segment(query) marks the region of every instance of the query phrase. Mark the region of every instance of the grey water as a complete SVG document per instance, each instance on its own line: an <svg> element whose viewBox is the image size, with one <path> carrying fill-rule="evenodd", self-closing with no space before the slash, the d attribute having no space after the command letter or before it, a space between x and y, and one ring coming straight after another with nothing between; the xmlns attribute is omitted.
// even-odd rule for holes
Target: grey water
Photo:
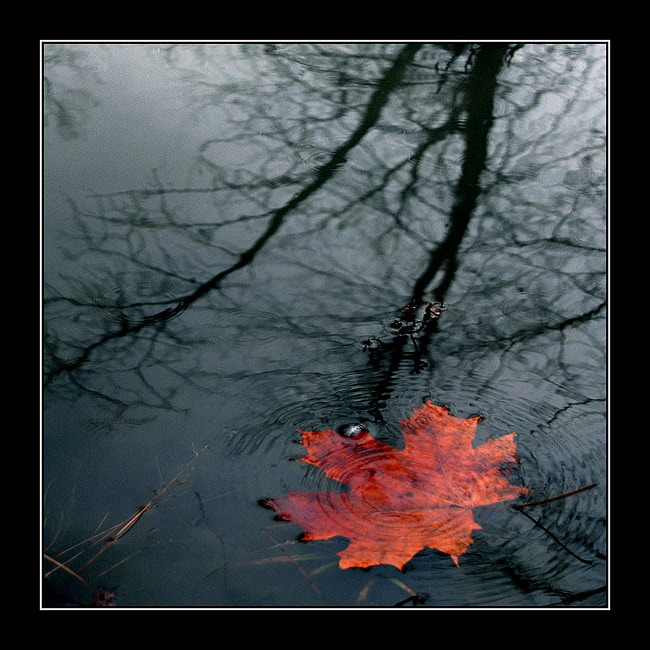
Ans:
<svg viewBox="0 0 650 650"><path fill-rule="evenodd" d="M607 317L607 43L100 43L44 42L43 56L42 313L42 533L44 606L92 606L103 591L117 607L418 607L463 608L606 607L608 602ZM292 491L343 489L301 458L300 431L364 427L376 438L399 448L402 421L427 399L447 407L457 418L481 415L475 444L516 431L518 464L510 481L532 490L529 501L549 499L597 482L597 487L520 511L507 508L477 511L473 543L456 566L448 555L425 547L400 571L390 565L340 570L337 555L349 542L343 537L300 543L300 526L274 518L259 502ZM444 305L432 326L417 331L402 320L407 305Z"/></svg>

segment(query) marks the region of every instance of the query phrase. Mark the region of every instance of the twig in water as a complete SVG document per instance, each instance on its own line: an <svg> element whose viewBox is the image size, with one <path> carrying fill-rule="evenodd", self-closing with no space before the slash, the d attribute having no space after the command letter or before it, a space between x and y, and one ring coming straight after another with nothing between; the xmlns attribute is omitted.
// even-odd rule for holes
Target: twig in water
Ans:
<svg viewBox="0 0 650 650"><path fill-rule="evenodd" d="M425 602L425 598L420 595L399 579L393 577L389 580L405 591L410 594L409 597L395 604L396 607L400 607L405 605L410 602L412 602L414 606Z"/></svg>
<svg viewBox="0 0 650 650"><path fill-rule="evenodd" d="M586 564L592 564L592 560L587 560L580 557L572 551L555 536L551 531L546 528L538 521L523 509L530 506L538 505L554 501L592 488L598 485L597 483L591 484L563 494L553 497L523 504L513 505L512 508L520 512L532 521L535 525L539 527L567 552L580 561Z"/></svg>
<svg viewBox="0 0 650 650"><path fill-rule="evenodd" d="M557 500L592 488L598 485L598 483L594 483L589 485L588 485L566 493L553 497L537 501L521 504L510 506L510 507L515 509L519 509L535 505L539 505L545 503Z"/></svg>
<svg viewBox="0 0 650 650"><path fill-rule="evenodd" d="M322 594L295 558L265 530L263 530L264 534L277 546L279 546L286 555L296 566L305 579L308 581L312 588L319 597L319 598L323 598Z"/></svg>
<svg viewBox="0 0 650 650"><path fill-rule="evenodd" d="M91 589L89 584L79 575L74 571L57 560L53 558L46 554L44 554L44 558L49 561L56 565L77 579L92 593L92 589Z"/></svg>
<svg viewBox="0 0 650 650"><path fill-rule="evenodd" d="M571 555L581 562L591 565L593 561L584 559L579 556L572 551L555 536L551 531L546 528L538 521L530 515L523 509L518 509L521 513L532 521L535 525L539 527L555 541L559 545L566 551Z"/></svg>
<svg viewBox="0 0 650 650"><path fill-rule="evenodd" d="M194 458L190 461L146 504L138 509L135 513L125 520L100 533L96 534L63 552L67 552L80 545L95 539L91 546L105 539L104 543L98 552L87 561L78 571L83 571L102 554L115 542L126 534L140 519L146 512L152 508L174 487L182 483L186 475L192 468L198 457L210 448L212 444L207 444L198 451L194 451ZM73 571L58 561L48 558L59 567L75 575ZM66 561L67 565L84 552L83 550ZM53 568L46 576L55 571ZM117 531L113 535L111 531Z"/></svg>

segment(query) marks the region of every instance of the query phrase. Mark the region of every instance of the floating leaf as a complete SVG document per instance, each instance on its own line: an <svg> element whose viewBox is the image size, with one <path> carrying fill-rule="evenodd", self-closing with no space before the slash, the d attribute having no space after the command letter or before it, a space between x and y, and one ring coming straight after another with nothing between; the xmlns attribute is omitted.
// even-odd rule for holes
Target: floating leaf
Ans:
<svg viewBox="0 0 650 650"><path fill-rule="evenodd" d="M339 554L341 568L390 564L400 568L423 548L434 548L450 555L456 564L472 542L471 533L480 527L473 519L472 508L513 499L528 493L529 489L512 485L506 477L508 467L516 463L514 433L490 440L476 447L472 445L480 416L467 419L455 418L446 408L427 402L404 421L400 421L405 445L403 449L396 449L372 438L362 427L355 436L342 436L333 431L301 431L303 444L308 452L301 460L319 467L328 477L344 484L350 490L342 492L289 492L285 498L270 499L262 503L276 510L279 519L292 520L304 529L303 540L314 540L342 536L350 540L349 546Z"/></svg>

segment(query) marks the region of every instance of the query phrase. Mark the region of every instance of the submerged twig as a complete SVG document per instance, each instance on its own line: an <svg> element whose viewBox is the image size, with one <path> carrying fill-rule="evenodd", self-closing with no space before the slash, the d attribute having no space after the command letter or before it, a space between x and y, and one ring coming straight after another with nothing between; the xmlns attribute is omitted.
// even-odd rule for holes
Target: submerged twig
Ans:
<svg viewBox="0 0 650 650"><path fill-rule="evenodd" d="M540 528L548 535L561 547L567 552L575 558L581 562L587 564L591 565L593 561L587 560L582 558L572 551L554 535L551 531L546 528L537 520L529 514L523 509L519 509L519 513L520 512L529 519L537 526Z"/></svg>
<svg viewBox="0 0 650 650"><path fill-rule="evenodd" d="M560 495L532 502L510 506L511 508L519 511L552 538L560 546L571 555L581 562L588 564L592 564L592 561L582 558L572 551L554 535L551 531L546 528L537 520L525 511L524 508L537 505L543 504L567 497L592 488L598 485L598 483L594 483Z"/></svg>
<svg viewBox="0 0 650 650"><path fill-rule="evenodd" d="M275 545L280 547L285 554L292 562L298 569L303 576L308 582L316 594L322 599L323 595L318 588L310 578L296 559L288 552L284 546L278 543L272 536L272 535L265 530L262 531Z"/></svg>
<svg viewBox="0 0 650 650"><path fill-rule="evenodd" d="M579 493L597 486L599 483L593 483L588 485L568 492L560 495L522 504L511 505L502 507L493 507L487 506L481 508L490 510L513 509L519 511L532 521L547 534L558 544L571 555L580 561L587 564L592 564L592 561L583 559L573 552L564 544L550 531L546 528L538 521L524 510L526 508L551 502Z"/></svg>
<svg viewBox="0 0 650 650"><path fill-rule="evenodd" d="M410 602L412 602L414 606L418 604L424 603L426 599L422 596L416 592L403 582L398 579L393 577L389 580L408 593L409 593L409 597L395 604L396 607L400 607Z"/></svg>

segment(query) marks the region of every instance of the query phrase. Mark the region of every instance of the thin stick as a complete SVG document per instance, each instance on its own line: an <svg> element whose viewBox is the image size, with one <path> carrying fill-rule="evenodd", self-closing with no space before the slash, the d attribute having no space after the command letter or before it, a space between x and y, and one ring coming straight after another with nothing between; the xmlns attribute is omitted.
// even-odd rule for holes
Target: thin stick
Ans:
<svg viewBox="0 0 650 650"><path fill-rule="evenodd" d="M78 570L82 571L86 568L108 549L112 544L122 537L136 524L145 513L156 505L168 491L183 481L184 477L192 468L198 457L210 448L212 444L208 443L202 447L199 451L193 451L195 457L182 469L146 504L140 508L132 515L124 521L79 543L67 550L70 550L97 537L99 538L92 545L99 542L114 530L117 529L116 533L108 537L98 552ZM58 567L70 572L75 575L69 568L57 561L52 560ZM66 561L70 562L85 551L80 551L80 553ZM47 575L55 570L54 568Z"/></svg>
<svg viewBox="0 0 650 650"><path fill-rule="evenodd" d="M144 550L149 547L145 546L135 551L126 557L123 558L112 566L106 569L100 573L95 576L95 580L101 577L113 569L125 562Z"/></svg>
<svg viewBox="0 0 650 650"><path fill-rule="evenodd" d="M409 602L413 602L414 605L425 602L425 598L421 596L407 585L401 581L396 578L389 578L392 582L410 594L409 597L395 604L395 606L403 606Z"/></svg>
<svg viewBox="0 0 650 650"><path fill-rule="evenodd" d="M112 531L119 529L125 522L121 522L112 526L109 528L96 533L89 537L73 545L58 553L59 557L72 551L85 544L87 548L95 545L111 535ZM83 549L74 556L65 562L70 562L79 555L84 553L86 549Z"/></svg>
<svg viewBox="0 0 650 650"><path fill-rule="evenodd" d="M93 562L116 541L123 536L133 527L146 511L150 509L156 501L155 497L154 499L144 506L140 508L138 512L128 520L116 534L108 538L108 539L97 553L78 570L82 571Z"/></svg>
<svg viewBox="0 0 650 650"><path fill-rule="evenodd" d="M412 597L421 598L416 592L403 582L397 578L391 577L390 580L392 582L405 591Z"/></svg>
<svg viewBox="0 0 650 650"><path fill-rule="evenodd" d="M537 505L557 500L592 488L598 485L598 483L594 483L584 487L553 497L537 501L516 505L509 506L512 508L517 509L524 508L530 506Z"/></svg>
<svg viewBox="0 0 650 650"><path fill-rule="evenodd" d="M287 551L285 547L277 542L266 530L261 530L275 545L280 547L283 552L291 561L297 568L310 585L317 595L321 598L323 598L322 594L320 591L307 574L296 559Z"/></svg>
<svg viewBox="0 0 650 650"><path fill-rule="evenodd" d="M564 544L549 530L533 517L523 510L519 510L522 514L532 521L534 524L540 528L547 534L559 545L567 552L575 558L581 562L591 565L593 561L587 560L582 558L572 551Z"/></svg>
<svg viewBox="0 0 650 650"><path fill-rule="evenodd" d="M83 583L86 588L92 591L89 584L79 575L68 567L46 554L44 554L44 558L53 563L76 578Z"/></svg>

